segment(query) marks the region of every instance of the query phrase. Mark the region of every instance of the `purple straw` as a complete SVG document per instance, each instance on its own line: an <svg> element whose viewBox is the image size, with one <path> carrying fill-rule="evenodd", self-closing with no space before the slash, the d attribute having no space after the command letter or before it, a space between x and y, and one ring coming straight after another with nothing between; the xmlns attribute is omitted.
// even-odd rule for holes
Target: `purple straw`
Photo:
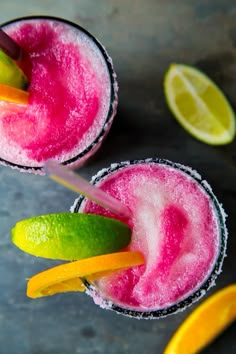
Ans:
<svg viewBox="0 0 236 354"><path fill-rule="evenodd" d="M0 48L9 56L14 60L18 61L22 58L23 54L22 48L10 37L0 28Z"/></svg>
<svg viewBox="0 0 236 354"><path fill-rule="evenodd" d="M45 171L47 175L57 182L85 196L89 199L115 213L120 216L130 219L132 216L130 209L125 205L96 186L92 184L80 176L76 172L76 174L70 170L54 161L50 160L45 162Z"/></svg>

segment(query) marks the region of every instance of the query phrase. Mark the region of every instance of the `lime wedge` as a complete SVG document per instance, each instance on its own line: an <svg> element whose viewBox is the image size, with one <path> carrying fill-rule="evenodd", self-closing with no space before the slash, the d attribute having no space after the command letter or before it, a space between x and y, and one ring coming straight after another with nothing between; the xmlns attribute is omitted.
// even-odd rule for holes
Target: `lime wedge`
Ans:
<svg viewBox="0 0 236 354"><path fill-rule="evenodd" d="M194 137L205 143L213 145L222 145L232 142L235 136L235 115L229 102L221 91L210 78L195 68L185 65L175 64L171 64L165 75L164 82L164 90L168 106L177 120L182 126L187 131Z"/></svg>
<svg viewBox="0 0 236 354"><path fill-rule="evenodd" d="M77 260L93 256L116 252L127 246L130 243L131 231L127 225L117 220L110 218L93 214L60 213L56 214L52 214L37 216L17 222L12 231L12 242L20 249L32 255L46 258L66 260Z"/></svg>
<svg viewBox="0 0 236 354"><path fill-rule="evenodd" d="M27 87L29 83L27 78L23 72L17 64L1 50L0 51L0 83L6 85L14 87L20 89L25 90Z"/></svg>

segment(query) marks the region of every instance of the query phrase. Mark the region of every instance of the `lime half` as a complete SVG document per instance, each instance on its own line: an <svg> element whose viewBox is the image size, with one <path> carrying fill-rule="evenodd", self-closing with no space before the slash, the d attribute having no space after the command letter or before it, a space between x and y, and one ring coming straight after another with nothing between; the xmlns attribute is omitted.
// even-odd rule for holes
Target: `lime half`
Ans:
<svg viewBox="0 0 236 354"><path fill-rule="evenodd" d="M234 139L235 133L235 114L230 104L222 92L210 78L200 71L195 68L185 65L175 64L171 64L164 78L164 87L167 103L170 109L177 120L183 127L187 131L196 138L208 144L215 145L221 145L229 143Z"/></svg>
<svg viewBox="0 0 236 354"><path fill-rule="evenodd" d="M127 225L117 220L110 218L93 214L59 213L57 214L52 214L37 216L17 222L15 226L12 230L12 242L20 249L32 255L46 258L66 260L77 260L85 258L119 251L129 244L131 236L131 230Z"/></svg>

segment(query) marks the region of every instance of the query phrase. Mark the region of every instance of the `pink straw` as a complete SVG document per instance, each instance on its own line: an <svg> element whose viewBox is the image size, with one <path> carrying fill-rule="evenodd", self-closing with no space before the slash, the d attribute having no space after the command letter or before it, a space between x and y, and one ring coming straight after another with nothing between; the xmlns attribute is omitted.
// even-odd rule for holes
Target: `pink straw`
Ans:
<svg viewBox="0 0 236 354"><path fill-rule="evenodd" d="M0 28L0 48L9 56L14 60L18 61L22 58L23 54L22 48L10 37Z"/></svg>
<svg viewBox="0 0 236 354"><path fill-rule="evenodd" d="M76 172L76 174L62 165L59 164L53 161L46 161L45 166L45 170L46 174L54 180L71 189L85 196L89 199L106 208L120 216L125 217L129 220L131 217L131 213L130 209L119 201L102 190L89 182L80 176Z"/></svg>

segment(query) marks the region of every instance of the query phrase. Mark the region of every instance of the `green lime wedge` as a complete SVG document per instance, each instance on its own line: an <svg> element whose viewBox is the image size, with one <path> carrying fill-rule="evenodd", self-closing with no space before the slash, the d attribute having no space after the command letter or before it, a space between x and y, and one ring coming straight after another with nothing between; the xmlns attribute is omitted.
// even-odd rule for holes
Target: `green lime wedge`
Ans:
<svg viewBox="0 0 236 354"><path fill-rule="evenodd" d="M0 51L0 83L3 84L17 88L24 90L26 89L29 83L27 78L23 72L17 64L1 50Z"/></svg>
<svg viewBox="0 0 236 354"><path fill-rule="evenodd" d="M18 248L32 255L46 258L66 260L77 260L98 255L116 252L122 249L128 245L131 237L131 230L126 224L114 219L93 214L61 213L56 214L52 214L37 216L17 222L13 228L11 233L12 241Z"/></svg>

